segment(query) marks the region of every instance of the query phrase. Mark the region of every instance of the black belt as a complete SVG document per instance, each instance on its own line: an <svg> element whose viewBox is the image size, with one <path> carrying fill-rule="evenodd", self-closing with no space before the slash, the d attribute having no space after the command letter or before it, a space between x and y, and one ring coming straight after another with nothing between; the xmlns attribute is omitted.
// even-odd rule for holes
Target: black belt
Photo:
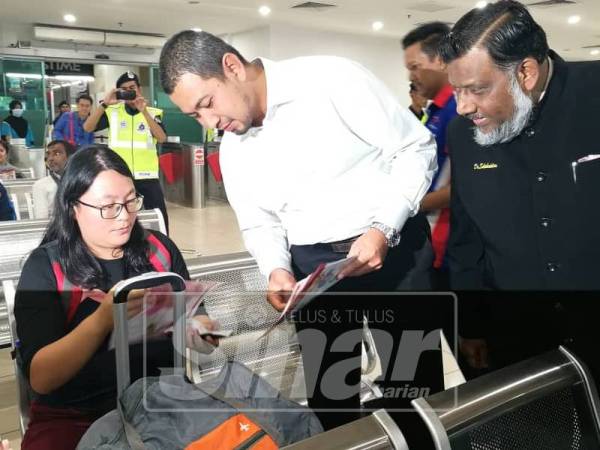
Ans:
<svg viewBox="0 0 600 450"><path fill-rule="evenodd" d="M361 235L360 235L340 241L328 243L322 243L317 245L322 246L328 249L335 253L343 253L345 254L349 252L351 247L354 243Z"/></svg>

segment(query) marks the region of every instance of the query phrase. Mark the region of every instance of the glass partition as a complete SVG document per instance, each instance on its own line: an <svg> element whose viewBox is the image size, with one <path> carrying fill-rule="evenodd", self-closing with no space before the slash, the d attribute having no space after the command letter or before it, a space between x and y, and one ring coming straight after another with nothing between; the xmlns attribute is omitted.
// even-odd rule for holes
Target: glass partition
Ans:
<svg viewBox="0 0 600 450"><path fill-rule="evenodd" d="M204 135L202 127L193 119L183 114L170 100L168 96L163 90L160 84L159 74L157 66L152 66L150 73L151 77L152 95L151 100L154 107L164 109L163 122L168 136L179 136L181 142L200 143L204 143Z"/></svg>
<svg viewBox="0 0 600 450"><path fill-rule="evenodd" d="M29 122L34 138L34 146L39 147L43 146L45 129L46 105L43 62L32 60L16 60L8 58L0 57L0 121L8 117L8 104L14 99L18 100L23 104L24 110L23 117Z"/></svg>

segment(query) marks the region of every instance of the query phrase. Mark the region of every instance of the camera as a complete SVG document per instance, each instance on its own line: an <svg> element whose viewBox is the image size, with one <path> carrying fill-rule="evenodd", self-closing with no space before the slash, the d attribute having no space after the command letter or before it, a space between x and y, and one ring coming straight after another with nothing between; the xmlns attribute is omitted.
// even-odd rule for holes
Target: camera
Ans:
<svg viewBox="0 0 600 450"><path fill-rule="evenodd" d="M121 90L121 89L116 91L116 99L119 100L134 100L136 97L136 91L134 90Z"/></svg>

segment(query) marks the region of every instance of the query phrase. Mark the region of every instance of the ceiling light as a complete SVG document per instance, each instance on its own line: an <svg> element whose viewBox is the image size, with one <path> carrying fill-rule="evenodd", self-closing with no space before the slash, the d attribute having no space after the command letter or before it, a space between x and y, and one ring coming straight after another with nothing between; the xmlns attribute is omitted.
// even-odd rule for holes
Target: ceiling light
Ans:
<svg viewBox="0 0 600 450"><path fill-rule="evenodd" d="M193 27L195 28L191 28L192 31L197 32L202 32L202 29L197 27Z"/></svg>
<svg viewBox="0 0 600 450"><path fill-rule="evenodd" d="M52 77L50 77L59 80L67 81L84 82L94 82L96 79L92 76L70 75L57 75ZM47 75L46 78L48 78Z"/></svg>
<svg viewBox="0 0 600 450"><path fill-rule="evenodd" d="M265 5L263 6L261 6L258 11L259 11L260 15L264 16L268 16L271 12L271 8Z"/></svg>
<svg viewBox="0 0 600 450"><path fill-rule="evenodd" d="M600 49L593 49L590 51L590 55L595 56L599 55L600 53Z"/></svg>
<svg viewBox="0 0 600 450"><path fill-rule="evenodd" d="M65 14L63 17L64 20L69 23L73 23L77 20L75 16L72 14Z"/></svg>
<svg viewBox="0 0 600 450"><path fill-rule="evenodd" d="M486 7L487 5L487 1L480 1L476 3L475 7L479 9L482 9Z"/></svg>
<svg viewBox="0 0 600 450"><path fill-rule="evenodd" d="M372 29L375 31L380 31L384 26L383 22L379 21L374 21L372 25Z"/></svg>
<svg viewBox="0 0 600 450"><path fill-rule="evenodd" d="M580 22L581 21L581 17L578 15L574 15L569 17L568 16L567 22L570 24L576 24Z"/></svg>
<svg viewBox="0 0 600 450"><path fill-rule="evenodd" d="M42 75L41 74L37 74L17 73L5 73L5 76L11 78L23 78L38 79L42 79Z"/></svg>

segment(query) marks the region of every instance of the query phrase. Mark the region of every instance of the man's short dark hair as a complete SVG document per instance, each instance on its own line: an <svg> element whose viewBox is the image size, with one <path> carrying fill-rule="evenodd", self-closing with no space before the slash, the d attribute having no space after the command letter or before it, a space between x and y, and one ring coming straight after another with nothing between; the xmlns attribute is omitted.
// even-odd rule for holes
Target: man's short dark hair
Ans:
<svg viewBox="0 0 600 450"><path fill-rule="evenodd" d="M49 148L56 145L62 145L68 157L75 153L76 149L72 144L67 141L63 140L54 140L47 144L47 148Z"/></svg>
<svg viewBox="0 0 600 450"><path fill-rule="evenodd" d="M77 97L76 103L79 103L80 100L86 100L93 104L93 100L91 96L87 94L82 94Z"/></svg>
<svg viewBox="0 0 600 450"><path fill-rule="evenodd" d="M421 43L421 50L431 59L438 56L439 45L442 40L450 31L450 27L446 24L442 22L431 22L422 25L408 33L402 40L402 45L404 50L417 43Z"/></svg>
<svg viewBox="0 0 600 450"><path fill-rule="evenodd" d="M164 46L161 52L159 63L160 79L163 90L169 95L173 92L182 75L189 73L199 76L204 79L215 78L223 81L224 75L222 64L223 56L227 53L231 53L237 56L243 64L248 64L245 58L233 47L218 37L206 32L198 32L187 30L178 33L171 37Z"/></svg>
<svg viewBox="0 0 600 450"><path fill-rule="evenodd" d="M62 101L58 104L58 108L60 109L60 107L64 106L62 105L70 106L68 102L64 100Z"/></svg>
<svg viewBox="0 0 600 450"><path fill-rule="evenodd" d="M448 35L441 43L440 54L444 62L448 63L463 56L476 46L487 50L493 62L501 69L507 70L528 57L533 57L541 64L548 55L549 49L545 32L534 20L525 6L515 0L502 0L488 5L481 9L473 9L459 20Z"/></svg>

